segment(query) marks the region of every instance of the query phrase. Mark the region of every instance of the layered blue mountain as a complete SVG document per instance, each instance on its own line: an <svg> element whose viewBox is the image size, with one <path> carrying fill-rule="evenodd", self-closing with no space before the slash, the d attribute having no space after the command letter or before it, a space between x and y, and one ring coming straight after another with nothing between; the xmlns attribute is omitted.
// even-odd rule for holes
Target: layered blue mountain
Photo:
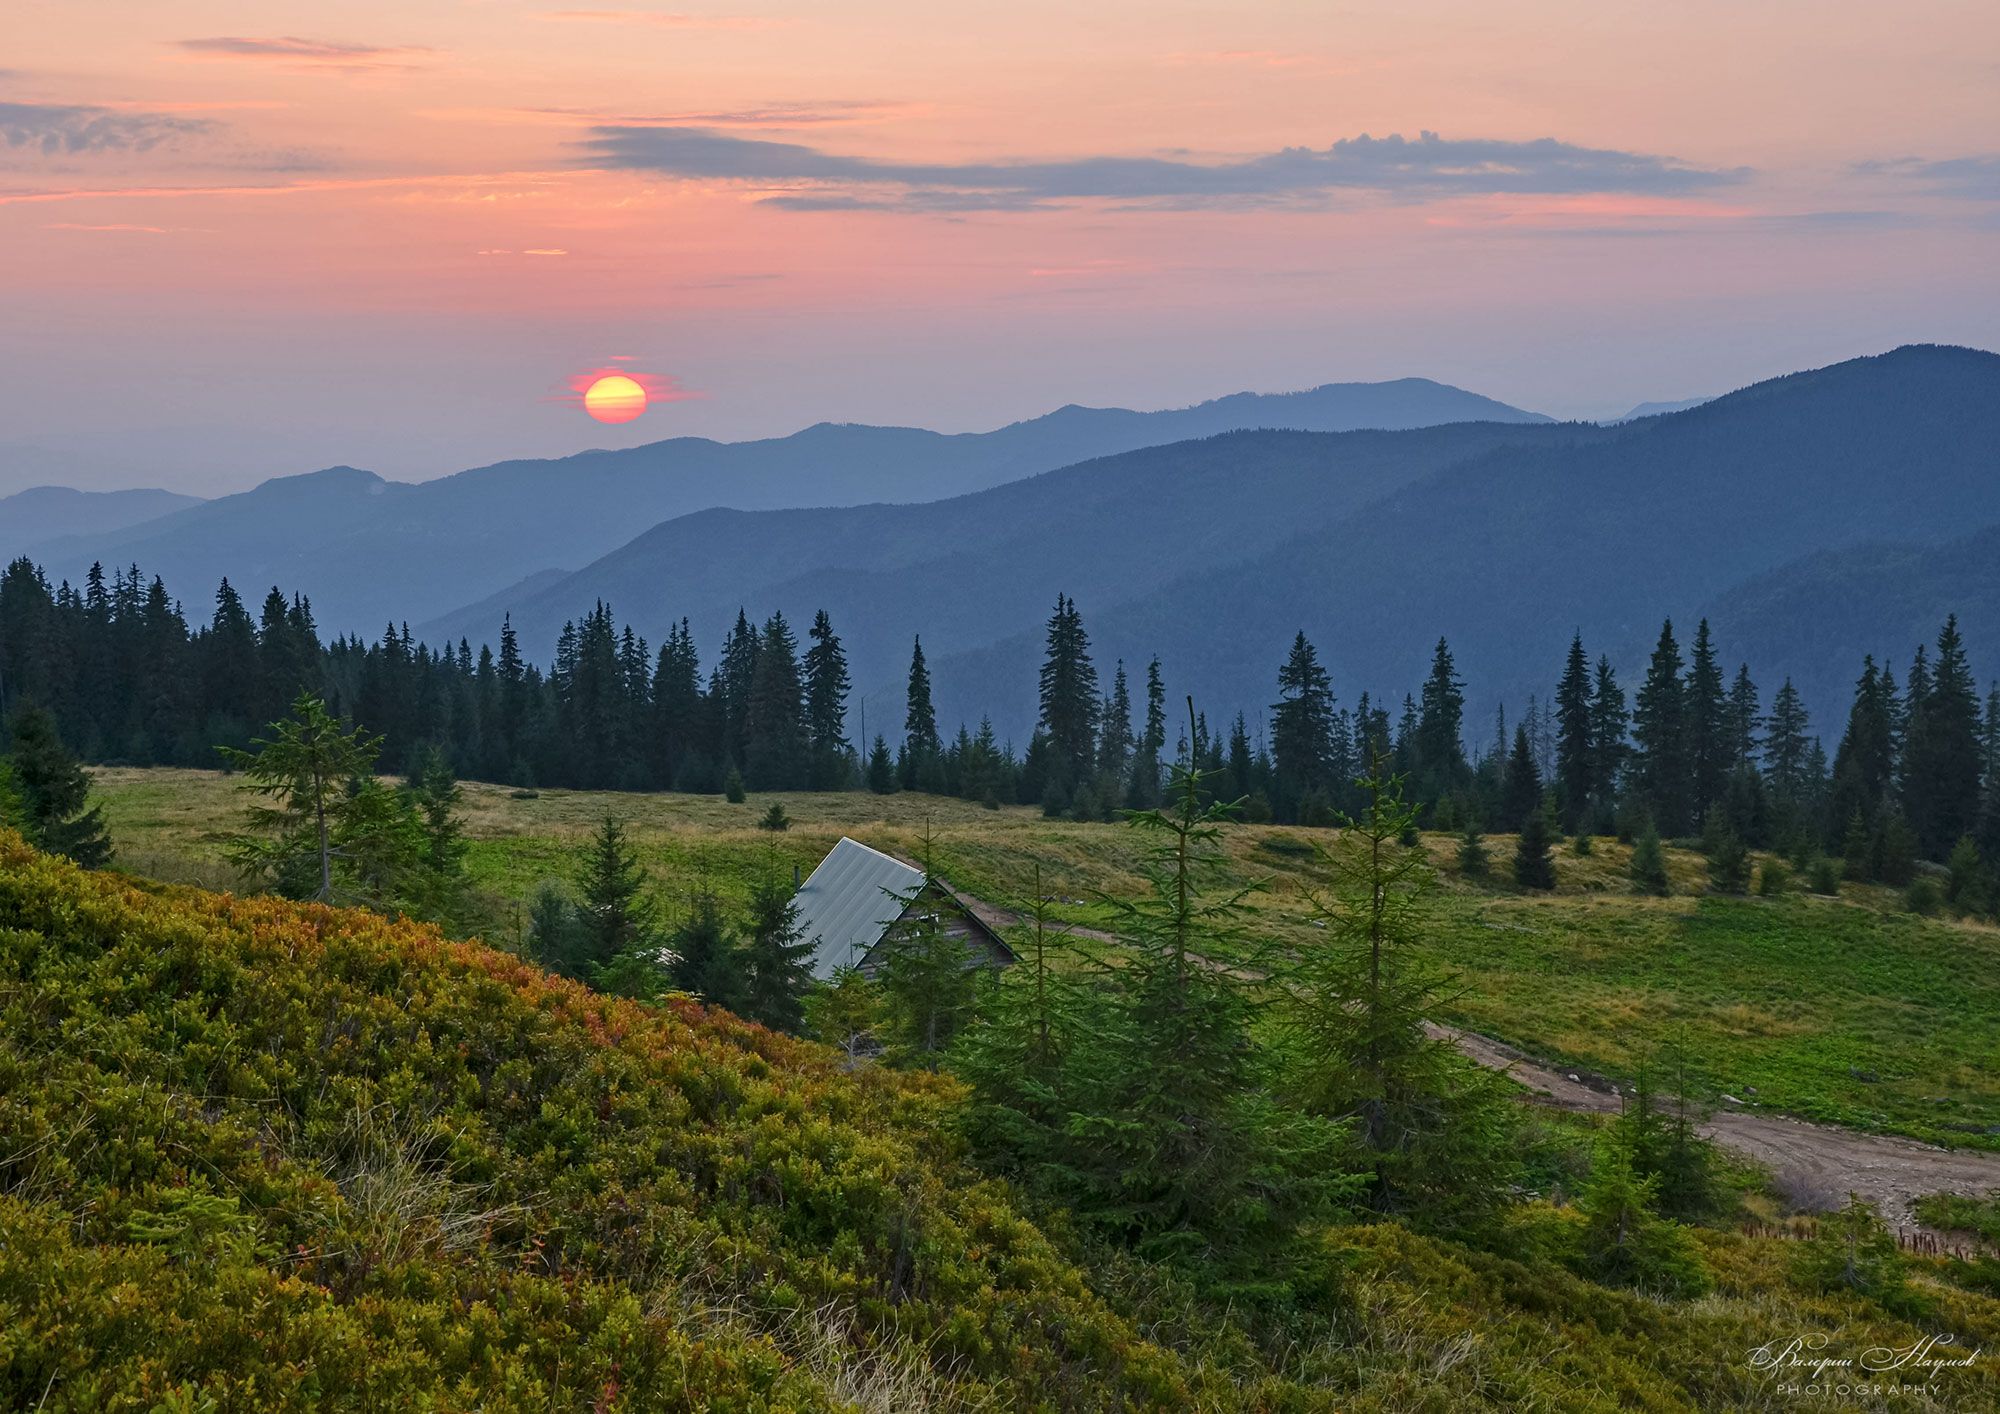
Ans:
<svg viewBox="0 0 2000 1414"><path fill-rule="evenodd" d="M1732 593L1806 558L1888 540L1938 546L2000 519L2000 356L1966 349L1918 346L1761 383L1691 409L1615 426L1471 424L1403 432L1240 433L1104 458L977 494L927 504L758 513L711 512L658 526L586 568L423 625L421 636L490 640L509 611L529 651L545 657L562 623L602 598L654 640L683 614L710 651L741 605L756 618L780 608L801 628L823 606L846 636L874 728L900 728L902 675L914 634L925 636L941 719L951 724L987 710L1017 740L1032 726L1041 625L1059 589L1079 600L1102 667L1161 656L1174 693L1191 692L1212 717L1267 709L1277 663L1300 628L1318 643L1345 701L1364 689L1396 698L1419 683L1435 640L1446 635L1474 692L1472 734L1495 697L1549 692L1573 630L1634 677L1667 614L1688 639L1701 612L1715 612L1727 662L1748 658L1771 690L1781 670L1795 672L1826 727L1865 651L1907 657L1915 632L1960 601L1978 608L1971 584L1944 583L1905 624L1840 622L1812 592L1789 596L1759 624L1756 653ZM1817 645L1780 660L1777 644Z"/></svg>
<svg viewBox="0 0 2000 1414"><path fill-rule="evenodd" d="M91 538L110 535L201 503L200 498L153 488L98 492L43 485L0 497L0 558L9 558L34 546L62 537Z"/></svg>
<svg viewBox="0 0 2000 1414"><path fill-rule="evenodd" d="M938 500L988 488L1097 456L1245 427L1410 428L1475 420L1527 425L1548 419L1422 378L1376 384L1338 384L1287 395L1239 394L1180 410L1149 412L1072 407L986 433L947 435L918 429L821 424L784 438L728 444L690 437L551 460L508 461L419 484L396 483L348 466L286 478L121 530L98 527L31 547L50 575L78 579L93 561L140 564L191 602L203 602L225 574L250 599L274 584L309 595L322 629L377 634L387 621L421 621L503 590L533 572L586 565L654 523L709 508L764 509Z"/></svg>

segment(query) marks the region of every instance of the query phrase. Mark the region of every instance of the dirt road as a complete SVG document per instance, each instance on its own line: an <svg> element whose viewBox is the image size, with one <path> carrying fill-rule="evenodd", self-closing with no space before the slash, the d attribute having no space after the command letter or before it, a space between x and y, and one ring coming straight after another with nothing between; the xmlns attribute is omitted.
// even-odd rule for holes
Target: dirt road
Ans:
<svg viewBox="0 0 2000 1414"><path fill-rule="evenodd" d="M1838 1204L1851 1191L1874 1203L1890 1222L1914 1228L1910 1204L1922 1195L1946 1191L1976 1194L2000 1189L2000 1153L1943 1149L1902 1138L1870 1134L1774 1115L1720 1107L1703 1129L1714 1142L1770 1168L1786 1192ZM1600 1078L1551 1068L1491 1038L1432 1024L1431 1033L1450 1038L1473 1060L1508 1074L1541 1102L1576 1111L1615 1112L1621 1104L1616 1090Z"/></svg>
<svg viewBox="0 0 2000 1414"><path fill-rule="evenodd" d="M2000 1190L2000 1153L1939 1148L1908 1139L1867 1133L1720 1106L1703 1129L1717 1143L1770 1169L1784 1192L1799 1201L1837 1206L1852 1191L1874 1204L1888 1221L1906 1228L1918 1227L1910 1208L1917 1197L1940 1192L1979 1194ZM1574 1111L1615 1113L1621 1104L1616 1088L1604 1078L1553 1068L1489 1037L1429 1023L1432 1034L1449 1038L1472 1060L1510 1075L1539 1102ZM1018 915L961 893L957 899L992 927L1010 927L1022 922ZM1115 943L1113 935L1085 928L1068 928L1067 934Z"/></svg>

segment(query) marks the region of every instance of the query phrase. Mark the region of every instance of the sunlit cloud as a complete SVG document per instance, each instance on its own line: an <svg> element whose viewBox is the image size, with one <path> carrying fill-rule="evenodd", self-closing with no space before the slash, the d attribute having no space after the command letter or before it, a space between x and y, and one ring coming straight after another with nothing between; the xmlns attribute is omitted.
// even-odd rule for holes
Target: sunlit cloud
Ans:
<svg viewBox="0 0 2000 1414"><path fill-rule="evenodd" d="M436 108L415 110L413 116L435 120L563 126L673 126L721 129L780 129L855 124L926 115L934 110L929 104L884 100L833 100L818 102L775 103L728 109L673 111L655 113L619 112L571 107Z"/></svg>
<svg viewBox="0 0 2000 1414"><path fill-rule="evenodd" d="M361 71L409 69L433 52L427 46L401 45L391 46L319 40L293 36L259 37L225 36L172 41L174 48L198 58L264 62L295 69Z"/></svg>
<svg viewBox="0 0 2000 1414"><path fill-rule="evenodd" d="M189 135L204 133L214 128L213 122L155 111L112 111L102 106L0 102L0 145L37 152L47 156L145 152Z"/></svg>
<svg viewBox="0 0 2000 1414"><path fill-rule="evenodd" d="M1315 203L1337 192L1371 193L1412 201L1502 193L1568 194L1618 192L1670 195L1695 192L1740 181L1747 169L1704 169L1657 155L1584 147L1556 140L1446 139L1427 131L1415 139L1363 135L1320 148L1294 147L1268 154L1209 162L1160 157L1092 156L1042 161L915 163L843 155L800 144L744 138L700 127L643 127L607 124L594 127L581 145L594 166L652 171L686 179L811 184L806 190L767 197L771 203L793 210L1020 210L1093 199L1161 206L1239 207Z"/></svg>
<svg viewBox="0 0 2000 1414"><path fill-rule="evenodd" d="M711 15L629 9L567 9L537 13L535 18L546 21L615 24L686 30L712 29L717 30L748 30L772 28L787 22L765 17Z"/></svg>
<svg viewBox="0 0 2000 1414"><path fill-rule="evenodd" d="M59 222L46 224L43 228L49 230L88 233L165 234L190 229L185 228L125 223L92 224Z"/></svg>

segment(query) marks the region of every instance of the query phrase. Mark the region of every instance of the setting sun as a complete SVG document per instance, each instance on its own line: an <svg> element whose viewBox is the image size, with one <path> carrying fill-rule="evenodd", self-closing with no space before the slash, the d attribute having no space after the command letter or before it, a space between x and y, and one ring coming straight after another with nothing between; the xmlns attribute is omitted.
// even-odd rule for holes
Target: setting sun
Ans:
<svg viewBox="0 0 2000 1414"><path fill-rule="evenodd" d="M596 378L584 393L583 404L590 416L603 423L618 424L634 420L646 410L648 398L645 388L631 377L621 374L612 374Z"/></svg>

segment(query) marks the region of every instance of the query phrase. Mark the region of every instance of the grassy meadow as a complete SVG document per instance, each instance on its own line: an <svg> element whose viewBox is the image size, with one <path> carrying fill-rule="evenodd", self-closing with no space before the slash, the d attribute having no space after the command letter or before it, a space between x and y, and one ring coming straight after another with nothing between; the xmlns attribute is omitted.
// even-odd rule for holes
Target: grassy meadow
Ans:
<svg viewBox="0 0 2000 1414"><path fill-rule="evenodd" d="M1525 895L1506 885L1513 840L1488 836L1495 881L1477 884L1457 878L1455 837L1425 838L1442 877L1430 950L1461 986L1437 1019L1491 1035L1538 1057L1623 1080L1665 1039L1684 1034L1713 1091L1771 1111L1953 1144L2000 1149L2000 929L1903 912L1894 892L1850 886L1839 900L1793 892L1777 898L1706 896L1704 862L1691 852L1669 851L1673 895L1641 898L1624 882L1629 850L1604 839L1584 858L1559 845L1555 894ZM568 879L587 835L609 810L625 821L670 909L703 881L725 898L741 898L761 873L806 874L842 834L914 858L930 843L937 869L963 890L1005 908L1030 900L1037 866L1055 915L1084 926L1112 921L1102 896L1133 893L1142 841L1127 826L1043 819L1038 811L916 795L782 794L730 804L718 797L538 791L466 784L470 872L484 904L489 942L518 947L527 898L543 881ZM109 768L93 773L127 871L225 889L236 881L219 842L246 804L238 779L217 772ZM1292 948L1320 945L1326 879L1313 845L1323 831L1244 825L1227 832L1228 865L1259 935ZM756 827L775 799L793 821L782 834Z"/></svg>

